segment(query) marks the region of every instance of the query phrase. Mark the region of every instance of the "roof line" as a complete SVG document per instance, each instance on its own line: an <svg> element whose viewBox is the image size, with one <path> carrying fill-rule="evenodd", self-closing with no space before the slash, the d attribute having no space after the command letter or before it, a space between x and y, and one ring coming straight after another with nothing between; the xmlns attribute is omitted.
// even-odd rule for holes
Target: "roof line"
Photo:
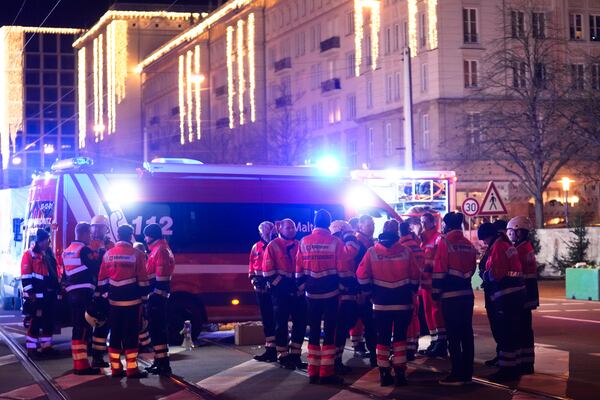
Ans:
<svg viewBox="0 0 600 400"><path fill-rule="evenodd" d="M85 29L73 28L47 27L33 27L25 26L9 25L0 27L0 29L12 30L19 31L27 33L48 34L78 34L86 31Z"/></svg>
<svg viewBox="0 0 600 400"><path fill-rule="evenodd" d="M154 18L181 19L185 19L192 17L195 19L199 18L202 14L195 12L180 12L158 11L130 11L108 10L95 25L73 43L73 47L77 48L81 47L84 43L92 37L107 24L114 19L148 18Z"/></svg>
<svg viewBox="0 0 600 400"><path fill-rule="evenodd" d="M136 71L140 73L148 66L181 45L194 39L202 34L214 24L230 12L253 2L255 0L231 0L220 7L210 14L195 26L169 41L152 53L136 67Z"/></svg>

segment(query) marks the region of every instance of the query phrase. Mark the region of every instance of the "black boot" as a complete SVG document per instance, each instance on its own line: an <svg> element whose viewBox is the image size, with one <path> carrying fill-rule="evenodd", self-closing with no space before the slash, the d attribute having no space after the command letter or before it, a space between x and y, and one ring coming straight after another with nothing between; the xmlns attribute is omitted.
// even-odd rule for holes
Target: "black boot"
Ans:
<svg viewBox="0 0 600 400"><path fill-rule="evenodd" d="M521 364L520 367L520 371L521 375L530 375L535 373L534 368L534 364L532 363L529 363L525 364Z"/></svg>
<svg viewBox="0 0 600 400"><path fill-rule="evenodd" d="M266 347L264 353L259 355L254 356L254 360L261 362L273 362L277 361L277 352L275 348L273 347Z"/></svg>
<svg viewBox="0 0 600 400"><path fill-rule="evenodd" d="M519 379L520 375L519 371L517 367L500 367L500 369L495 373L489 376L488 379L492 381L501 383L509 381L514 381Z"/></svg>
<svg viewBox="0 0 600 400"><path fill-rule="evenodd" d="M415 351L413 350L407 350L406 353L407 361L414 361L415 359Z"/></svg>
<svg viewBox="0 0 600 400"><path fill-rule="evenodd" d="M345 380L341 377L336 375L332 375L330 376L324 377L320 377L320 382L321 384L338 385L343 385Z"/></svg>
<svg viewBox="0 0 600 400"><path fill-rule="evenodd" d="M355 357L364 358L366 357L368 353L366 347L365 342L359 342L353 347L354 351L354 355Z"/></svg>
<svg viewBox="0 0 600 400"><path fill-rule="evenodd" d="M377 367L377 358L375 354L371 354L369 358L370 366L373 368Z"/></svg>
<svg viewBox="0 0 600 400"><path fill-rule="evenodd" d="M295 370L296 368L296 364L292 357L289 354L284 356L280 356L277 360L280 366L280 367L291 370Z"/></svg>
<svg viewBox="0 0 600 400"><path fill-rule="evenodd" d="M292 362L296 369L305 370L307 369L308 365L308 364L302 361L301 356L300 354L290 354L289 356Z"/></svg>
<svg viewBox="0 0 600 400"><path fill-rule="evenodd" d="M379 367L380 379L380 385L383 387L388 386L392 386L390 385L394 384L394 379L391 374L391 370L392 369L388 368Z"/></svg>
<svg viewBox="0 0 600 400"><path fill-rule="evenodd" d="M431 358L440 357L444 358L447 357L447 341L443 340L441 340L436 342L432 349L427 352L426 356Z"/></svg>
<svg viewBox="0 0 600 400"><path fill-rule="evenodd" d="M155 367L152 369L147 369L147 371L153 374L161 376L169 376L172 374L172 370L170 366L170 362L168 357L155 361Z"/></svg>
<svg viewBox="0 0 600 400"><path fill-rule="evenodd" d="M94 354L92 358L91 366L94 368L108 368L109 366L108 362L104 361L103 357L100 353L100 355Z"/></svg>
<svg viewBox="0 0 600 400"><path fill-rule="evenodd" d="M407 382L405 374L405 370L402 368L396 368L394 369L395 375L395 386L404 386L408 383Z"/></svg>
<svg viewBox="0 0 600 400"><path fill-rule="evenodd" d="M498 358L497 354L495 357L491 359L484 362L485 365L489 367L498 367L499 356Z"/></svg>
<svg viewBox="0 0 600 400"><path fill-rule="evenodd" d="M339 375L344 375L349 373L353 370L351 368L343 364L342 360L340 359L336 359L334 365L335 369L335 373Z"/></svg>
<svg viewBox="0 0 600 400"><path fill-rule="evenodd" d="M96 368L88 367L88 368L77 370L73 370L73 374L76 375L96 375L101 373L100 369Z"/></svg>

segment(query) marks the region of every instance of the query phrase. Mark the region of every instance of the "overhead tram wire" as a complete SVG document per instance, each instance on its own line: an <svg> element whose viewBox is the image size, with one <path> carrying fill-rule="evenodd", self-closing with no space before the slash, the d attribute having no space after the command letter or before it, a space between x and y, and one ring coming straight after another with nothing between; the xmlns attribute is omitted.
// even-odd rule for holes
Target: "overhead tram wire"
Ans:
<svg viewBox="0 0 600 400"><path fill-rule="evenodd" d="M62 1L63 0L57 0L57 1L50 11L48 13L46 16L39 25L38 28L41 28L51 15L58 6ZM21 51L21 55L31 40L35 37L36 33L33 33L24 45Z"/></svg>

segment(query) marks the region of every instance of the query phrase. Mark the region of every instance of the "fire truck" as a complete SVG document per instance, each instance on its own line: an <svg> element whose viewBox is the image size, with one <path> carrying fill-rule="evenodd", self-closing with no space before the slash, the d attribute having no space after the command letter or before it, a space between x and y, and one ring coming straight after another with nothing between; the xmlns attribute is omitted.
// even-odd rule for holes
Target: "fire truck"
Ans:
<svg viewBox="0 0 600 400"><path fill-rule="evenodd" d="M248 257L252 244L259 240L257 226L264 220L277 221L289 217L297 223L299 238L312 232L314 212L322 208L327 209L335 219L345 219L365 213L372 215L380 226L389 218L399 218L399 214L368 187L341 174L331 174L314 167L284 167L241 165L208 165L191 160L161 159L146 164L134 173L103 173L94 171L91 159L77 158L55 162L51 172L37 176L30 187L25 221L23 246L28 247L38 228L51 228L53 247L58 257L74 238L74 226L79 221L90 221L94 215L106 215L110 222L110 234L113 240L118 226L127 223L134 227L136 239L141 242L144 227L152 223L159 223L175 255L176 263L169 303L169 326L175 342L184 321L189 318L197 334L203 323L252 320L260 319L248 275Z"/></svg>

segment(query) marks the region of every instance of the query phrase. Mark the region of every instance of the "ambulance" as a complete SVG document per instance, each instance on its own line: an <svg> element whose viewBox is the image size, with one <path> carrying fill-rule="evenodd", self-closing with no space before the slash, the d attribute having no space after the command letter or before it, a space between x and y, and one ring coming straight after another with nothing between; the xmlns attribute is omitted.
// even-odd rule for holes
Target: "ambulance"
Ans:
<svg viewBox="0 0 600 400"><path fill-rule="evenodd" d="M344 176L312 167L288 167L237 165L209 165L187 159L158 159L131 173L103 173L94 171L92 159L77 158L55 162L51 172L35 177L29 191L24 229L24 246L28 246L38 228L51 228L53 247L58 257L74 238L74 226L79 221L90 221L94 215L106 215L110 222L110 233L112 241L119 225L127 223L134 227L136 239L143 242L143 230L148 224L159 223L175 255L176 263L169 303L169 324L173 342L178 340L184 320L190 319L196 335L204 322L259 320L259 313L248 277L248 256L253 243L259 240L257 225L264 220L277 221L288 217L295 221L301 238L313 230L313 215L321 208L327 209L335 219L346 219L365 213L372 215L380 226L389 218L399 218L398 214L369 188Z"/></svg>

